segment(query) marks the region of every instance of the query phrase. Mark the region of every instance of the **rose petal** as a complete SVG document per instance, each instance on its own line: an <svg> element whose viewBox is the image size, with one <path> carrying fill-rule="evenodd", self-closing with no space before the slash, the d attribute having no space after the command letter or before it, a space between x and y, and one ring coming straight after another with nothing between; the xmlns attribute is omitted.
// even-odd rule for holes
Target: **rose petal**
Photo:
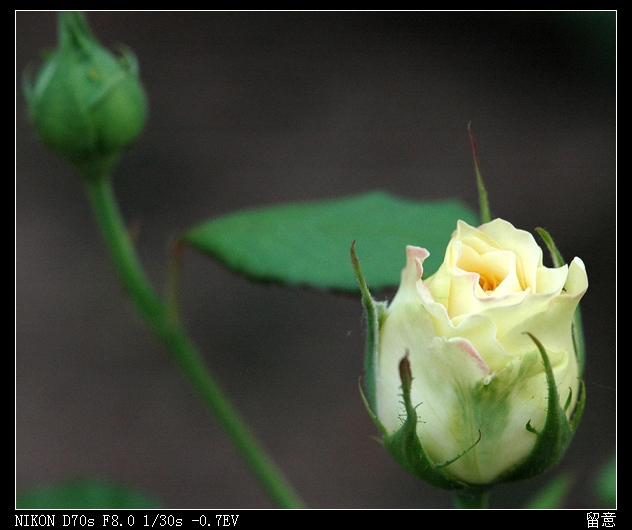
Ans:
<svg viewBox="0 0 632 530"><path fill-rule="evenodd" d="M535 384L528 366L521 370L522 360L511 361L500 374L490 374L481 363L480 357L469 341L436 337L420 356L410 355L413 380L413 403L417 404L418 424L417 432L424 448L435 462L443 462L452 459L474 444L481 434L480 441L466 454L445 468L454 476L473 484L484 484L491 481L504 471L519 462L535 444L535 436L524 428L529 419L541 426L544 416L546 393L546 383L541 369L537 370ZM526 365L534 365L533 356L524 361Z"/></svg>
<svg viewBox="0 0 632 530"><path fill-rule="evenodd" d="M517 272L521 277L521 283L526 287L531 287L535 291L535 287L538 267L542 265L542 249L539 247L534 238L529 232L515 228L511 223L501 219L497 219L480 226L478 229L492 239L498 247L512 252L516 254L521 269Z"/></svg>
<svg viewBox="0 0 632 530"><path fill-rule="evenodd" d="M390 305L391 308L396 305L410 301L412 299L419 299L417 288L417 281L421 279L423 272L423 262L429 256L429 252L423 248L410 245L406 247L406 265L402 271L400 285L396 295Z"/></svg>

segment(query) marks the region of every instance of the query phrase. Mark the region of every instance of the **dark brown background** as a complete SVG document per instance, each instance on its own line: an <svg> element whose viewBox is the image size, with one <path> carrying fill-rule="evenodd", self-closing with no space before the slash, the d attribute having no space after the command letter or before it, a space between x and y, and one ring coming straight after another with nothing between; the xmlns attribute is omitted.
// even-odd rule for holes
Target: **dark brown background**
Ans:
<svg viewBox="0 0 632 530"><path fill-rule="evenodd" d="M105 45L128 44L137 54L152 107L146 133L126 154L116 172L115 185L125 217L139 227L138 250L154 282L162 286L169 247L179 233L205 219L238 209L295 200L334 197L379 188L413 199L457 197L477 209L477 198L467 124L472 121L494 214L530 231L541 225L550 231L567 260L577 255L585 260L591 285L582 304L588 348L586 379L588 404L580 430L557 470L572 472L576 481L567 507L596 507L591 481L615 448L615 15L599 13L174 13L102 12L88 15L92 27ZM107 477L155 495L167 507L271 507L197 397L126 301L105 253L78 180L63 161L41 148L29 127L19 85L22 70L56 42L56 15L45 12L16 13L17 91L16 128L16 488L80 477ZM363 355L362 309L358 298L251 283L192 251L186 255L181 286L185 322L221 383L311 508L398 508L451 507L451 495L422 483L399 468L372 438L377 432L362 405L357 386ZM553 475L493 489L491 506L517 507Z"/></svg>

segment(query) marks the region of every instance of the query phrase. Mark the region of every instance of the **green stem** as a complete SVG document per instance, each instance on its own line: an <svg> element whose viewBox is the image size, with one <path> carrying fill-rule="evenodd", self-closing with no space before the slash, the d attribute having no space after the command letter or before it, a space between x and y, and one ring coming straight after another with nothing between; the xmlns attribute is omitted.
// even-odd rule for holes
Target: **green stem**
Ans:
<svg viewBox="0 0 632 530"><path fill-rule="evenodd" d="M480 509L488 507L488 490L485 488L472 488L464 490L458 490L453 493L453 500L456 508L465 509Z"/></svg>
<svg viewBox="0 0 632 530"><path fill-rule="evenodd" d="M119 211L109 177L102 176L83 178L95 215L96 219L126 291L137 307L151 329L165 345L181 369L201 395L204 401L234 443L242 458L275 504L283 508L299 508L304 505L251 432L220 388L207 368L197 350L181 327L173 318L167 306L157 294L145 274L131 242Z"/></svg>

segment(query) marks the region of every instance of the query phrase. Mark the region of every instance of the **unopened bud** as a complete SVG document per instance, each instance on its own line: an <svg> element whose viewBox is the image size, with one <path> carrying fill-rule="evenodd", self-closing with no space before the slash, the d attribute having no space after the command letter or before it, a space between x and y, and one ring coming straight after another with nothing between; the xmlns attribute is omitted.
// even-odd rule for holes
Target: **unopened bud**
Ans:
<svg viewBox="0 0 632 530"><path fill-rule="evenodd" d="M119 59L102 47L92 34L83 14L79 12L63 12L59 14L58 48L51 53L39 71L34 82L25 77L24 89L31 121L39 137L46 146L67 158L87 177L109 172L118 157L120 150L136 140L142 132L146 120L147 106L145 94L139 78L136 58L131 51L125 49Z"/></svg>

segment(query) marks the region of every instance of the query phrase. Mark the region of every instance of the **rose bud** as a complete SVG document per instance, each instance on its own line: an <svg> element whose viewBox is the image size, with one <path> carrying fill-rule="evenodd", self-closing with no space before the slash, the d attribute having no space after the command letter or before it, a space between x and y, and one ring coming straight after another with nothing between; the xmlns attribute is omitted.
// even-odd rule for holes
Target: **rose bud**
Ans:
<svg viewBox="0 0 632 530"><path fill-rule="evenodd" d="M145 93L138 77L137 61L131 51L125 51L119 59L102 47L92 34L82 13L76 12L61 12L59 16L58 33L59 47L49 54L33 83L25 76L24 89L29 115L35 130L44 144L65 157L86 176L99 175L109 172L121 149L137 139L143 129L146 120L147 108Z"/></svg>
<svg viewBox="0 0 632 530"><path fill-rule="evenodd" d="M498 218L477 228L460 221L447 248L443 263L435 274L423 281L423 263L429 254L425 249L408 245L399 289L391 304L373 302L352 249L352 256L369 322L365 382L367 407L384 435L385 446L405 468L432 484L448 489L476 488L538 474L558 461L568 444L583 409L584 394L580 384L572 327L576 308L588 285L584 263L578 258L556 269L543 266L542 251L531 235Z"/></svg>

